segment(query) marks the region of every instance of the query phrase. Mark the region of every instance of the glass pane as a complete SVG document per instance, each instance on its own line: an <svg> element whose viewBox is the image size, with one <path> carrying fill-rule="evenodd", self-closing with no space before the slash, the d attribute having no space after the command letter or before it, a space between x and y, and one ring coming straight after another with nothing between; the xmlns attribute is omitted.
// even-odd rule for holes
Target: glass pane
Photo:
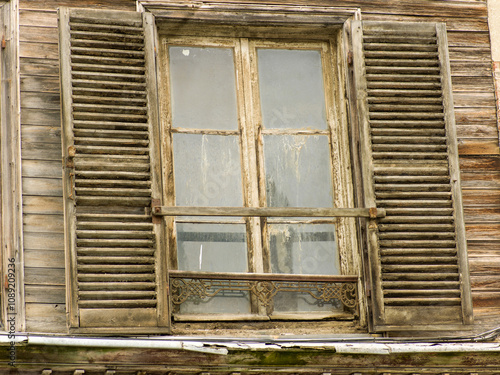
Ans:
<svg viewBox="0 0 500 375"><path fill-rule="evenodd" d="M226 272L247 272L246 234L246 228L244 224L210 224L176 223L177 237L179 269L193 271Z"/></svg>
<svg viewBox="0 0 500 375"><path fill-rule="evenodd" d="M279 128L298 129L303 128L326 129L326 114L320 51L314 50L259 49L257 49L261 108L264 128Z"/></svg>
<svg viewBox="0 0 500 375"><path fill-rule="evenodd" d="M248 268L247 263L246 228L244 224L199 224L177 223L178 264L180 270L218 272L247 272ZM194 297L180 305L180 313L250 313L250 305L248 292L240 291L227 291L206 299L201 299Z"/></svg>
<svg viewBox="0 0 500 375"><path fill-rule="evenodd" d="M183 206L243 206L243 200L240 159L238 136L203 135L197 134L173 134L174 170L176 198L176 205Z"/></svg>
<svg viewBox="0 0 500 375"><path fill-rule="evenodd" d="M271 268L273 273L308 274L334 275L339 274L338 258L334 224L268 224L271 258Z"/></svg>
<svg viewBox="0 0 500 375"><path fill-rule="evenodd" d="M330 155L328 137L319 135L309 136L285 135L264 136L264 157L266 180L267 206L272 207L332 207L333 202Z"/></svg>
<svg viewBox="0 0 500 375"><path fill-rule="evenodd" d="M235 72L233 54L233 50L229 48L173 47L169 47L173 126L186 128L238 130L238 123L236 99Z"/></svg>
<svg viewBox="0 0 500 375"><path fill-rule="evenodd" d="M311 274L334 275L340 274L338 253L335 235L335 225L331 224L268 224L271 259L271 269L273 273ZM304 292L283 292L277 294L274 300L274 311L330 311L334 308L338 308L337 303L325 303Z"/></svg>

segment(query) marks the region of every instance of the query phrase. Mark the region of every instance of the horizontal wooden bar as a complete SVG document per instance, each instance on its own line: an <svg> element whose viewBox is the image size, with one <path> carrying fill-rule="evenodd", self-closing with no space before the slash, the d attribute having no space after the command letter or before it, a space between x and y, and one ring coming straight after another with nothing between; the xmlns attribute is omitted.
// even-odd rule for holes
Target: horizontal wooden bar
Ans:
<svg viewBox="0 0 500 375"><path fill-rule="evenodd" d="M160 216L226 216L249 217L365 217L369 218L380 217L385 217L386 214L384 209L376 208L313 208L291 207L198 207L178 206L174 207L162 206L152 206L153 215Z"/></svg>
<svg viewBox="0 0 500 375"><path fill-rule="evenodd" d="M169 270L169 278L180 278L203 279L232 280L271 281L283 281L322 282L339 282L350 283L358 281L358 276L354 275L315 275L293 274L252 273L235 273L229 272L223 273L219 272L215 273L211 272L185 271L177 270Z"/></svg>

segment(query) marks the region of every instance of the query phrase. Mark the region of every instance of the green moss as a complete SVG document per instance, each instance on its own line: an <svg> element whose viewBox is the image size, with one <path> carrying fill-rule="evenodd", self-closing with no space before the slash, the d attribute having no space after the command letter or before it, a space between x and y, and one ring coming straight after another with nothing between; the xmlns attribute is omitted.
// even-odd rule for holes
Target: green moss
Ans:
<svg viewBox="0 0 500 375"><path fill-rule="evenodd" d="M316 350L284 349L279 350L260 351L246 351L242 354L241 352L234 356L229 356L233 359L229 361L233 364L239 364L265 366L301 366L310 365L311 363L315 363L315 359L322 357L330 357L336 352L331 350Z"/></svg>

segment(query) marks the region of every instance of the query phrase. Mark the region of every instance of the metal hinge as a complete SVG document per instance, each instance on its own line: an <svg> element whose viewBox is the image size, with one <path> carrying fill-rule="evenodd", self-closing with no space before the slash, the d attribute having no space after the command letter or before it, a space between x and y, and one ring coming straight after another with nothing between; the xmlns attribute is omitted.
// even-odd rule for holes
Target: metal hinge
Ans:
<svg viewBox="0 0 500 375"><path fill-rule="evenodd" d="M155 214L155 212L157 212L158 211L154 209L160 206L161 206L161 200L159 199L152 199L151 202L152 224L160 224L162 221L162 217Z"/></svg>

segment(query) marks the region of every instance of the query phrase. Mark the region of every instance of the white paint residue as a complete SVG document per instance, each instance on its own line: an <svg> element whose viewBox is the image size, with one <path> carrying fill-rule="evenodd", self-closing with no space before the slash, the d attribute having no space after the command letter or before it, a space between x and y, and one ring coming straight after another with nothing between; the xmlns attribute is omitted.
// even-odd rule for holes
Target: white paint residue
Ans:
<svg viewBox="0 0 500 375"><path fill-rule="evenodd" d="M203 250L202 243L200 246L199 262L199 271L203 270L202 269L202 264Z"/></svg>
<svg viewBox="0 0 500 375"><path fill-rule="evenodd" d="M183 49L182 54L187 57L188 55L189 57L190 51L189 49Z"/></svg>

